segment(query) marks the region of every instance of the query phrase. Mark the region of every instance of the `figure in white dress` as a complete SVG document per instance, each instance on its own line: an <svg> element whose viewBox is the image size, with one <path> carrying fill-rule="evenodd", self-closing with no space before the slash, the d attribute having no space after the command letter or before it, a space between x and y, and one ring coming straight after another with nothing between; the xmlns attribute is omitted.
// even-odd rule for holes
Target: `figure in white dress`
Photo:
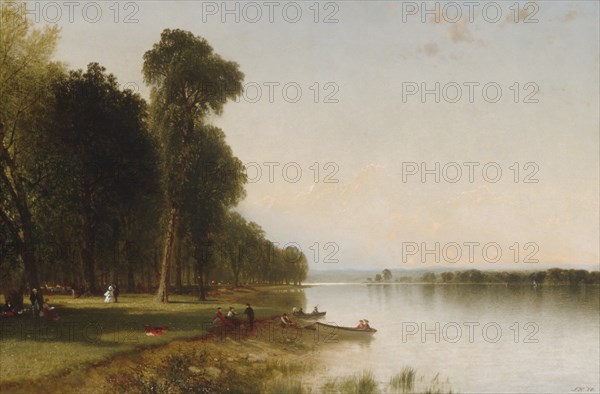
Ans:
<svg viewBox="0 0 600 394"><path fill-rule="evenodd" d="M105 298L104 303L111 303L113 298L114 289L113 289L112 285L109 285L108 289L104 294Z"/></svg>

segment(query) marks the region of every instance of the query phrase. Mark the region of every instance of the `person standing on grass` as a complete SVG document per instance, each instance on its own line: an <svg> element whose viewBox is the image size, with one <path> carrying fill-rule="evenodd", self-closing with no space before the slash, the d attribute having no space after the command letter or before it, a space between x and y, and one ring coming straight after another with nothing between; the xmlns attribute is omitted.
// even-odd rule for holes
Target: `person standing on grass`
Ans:
<svg viewBox="0 0 600 394"><path fill-rule="evenodd" d="M30 294L30 301L32 305L32 309L33 317L39 317L39 313L43 304L43 299L41 293L37 288L33 288Z"/></svg>
<svg viewBox="0 0 600 394"><path fill-rule="evenodd" d="M247 317L249 325L249 329L251 330L253 329L254 317L254 311L252 307L251 307L249 303L247 303L246 306L247 306L244 312L245 315L247 315Z"/></svg>
<svg viewBox="0 0 600 394"><path fill-rule="evenodd" d="M115 301L116 304L118 302L119 290L118 286L116 285L114 285L114 289L113 293Z"/></svg>
<svg viewBox="0 0 600 394"><path fill-rule="evenodd" d="M112 286L113 285L109 285L108 289L104 294L105 298L104 303L106 303L107 304L112 302L112 299L114 294L114 290Z"/></svg>

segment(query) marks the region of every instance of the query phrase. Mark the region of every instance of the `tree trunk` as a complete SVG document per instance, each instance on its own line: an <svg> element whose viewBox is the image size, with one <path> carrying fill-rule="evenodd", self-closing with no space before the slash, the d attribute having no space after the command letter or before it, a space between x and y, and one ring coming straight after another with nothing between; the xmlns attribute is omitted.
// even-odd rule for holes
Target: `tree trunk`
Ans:
<svg viewBox="0 0 600 394"><path fill-rule="evenodd" d="M183 289L182 288L182 255L181 257L182 251L182 241L180 237L176 237L175 243L176 245L175 259L176 281L176 288L179 290Z"/></svg>
<svg viewBox="0 0 600 394"><path fill-rule="evenodd" d="M199 276L200 296L200 300L202 301L206 301L206 294L205 277L202 266L198 267Z"/></svg>
<svg viewBox="0 0 600 394"><path fill-rule="evenodd" d="M178 215L178 209L174 207L171 209L164 249L163 259L161 269L159 287L154 300L159 303L168 303L168 280L173 247Z"/></svg>
<svg viewBox="0 0 600 394"><path fill-rule="evenodd" d="M88 289L91 293L96 293L95 266L95 255L94 251L95 247L95 233L92 228L91 223L86 223L85 228L85 243L83 251L84 268L85 274L85 278L87 283Z"/></svg>
<svg viewBox="0 0 600 394"><path fill-rule="evenodd" d="M37 270L37 266L35 258L35 251L33 239L33 234L31 218L27 209L26 215L22 215L23 227L23 258L24 268L30 288L35 288L39 287L39 280Z"/></svg>
<svg viewBox="0 0 600 394"><path fill-rule="evenodd" d="M135 292L135 281L133 265L132 261L128 261L127 274L127 292Z"/></svg>
<svg viewBox="0 0 600 394"><path fill-rule="evenodd" d="M89 182L86 181L83 186L83 216L84 221L83 225L84 237L84 247L82 251L82 256L84 267L84 275L87 283L88 289L91 293L96 293L95 266L95 251L96 235L94 210L92 206L92 187Z"/></svg>
<svg viewBox="0 0 600 394"><path fill-rule="evenodd" d="M240 268L236 267L235 267L233 271L234 271L234 287L239 287L239 280L240 272Z"/></svg>

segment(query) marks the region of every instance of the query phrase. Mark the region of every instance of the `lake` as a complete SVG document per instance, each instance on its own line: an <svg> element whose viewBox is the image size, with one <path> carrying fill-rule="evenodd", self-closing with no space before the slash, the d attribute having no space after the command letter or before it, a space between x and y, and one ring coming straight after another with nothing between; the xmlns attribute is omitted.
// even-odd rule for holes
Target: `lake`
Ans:
<svg viewBox="0 0 600 394"><path fill-rule="evenodd" d="M508 287L501 285L348 284L322 284L304 288L302 297L304 310L309 312L315 304L328 313L325 321L342 326L353 326L366 317L378 331L370 341L342 341L317 346L317 352L326 367L313 374L309 383L317 387L329 378L349 375L367 369L373 372L377 380L383 384L407 366L415 369L425 385L434 379L461 393L533 393L600 392L600 335L599 288L592 286L574 288L566 287Z"/></svg>

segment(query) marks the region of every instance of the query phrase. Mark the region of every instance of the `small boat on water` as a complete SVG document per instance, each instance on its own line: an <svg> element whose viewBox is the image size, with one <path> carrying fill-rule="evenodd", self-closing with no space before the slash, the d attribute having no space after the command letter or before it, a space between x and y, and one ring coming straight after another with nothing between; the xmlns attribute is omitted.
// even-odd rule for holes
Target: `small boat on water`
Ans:
<svg viewBox="0 0 600 394"><path fill-rule="evenodd" d="M335 341L341 339L370 339L377 331L375 328L363 329L352 327L346 327L333 324L328 324L316 322L308 326L304 327L306 329L315 330L319 333L319 337L323 337L325 342Z"/></svg>
<svg viewBox="0 0 600 394"><path fill-rule="evenodd" d="M316 319L324 317L326 315L326 311L322 312L317 312L307 313L296 311L291 314L295 317L307 319Z"/></svg>

